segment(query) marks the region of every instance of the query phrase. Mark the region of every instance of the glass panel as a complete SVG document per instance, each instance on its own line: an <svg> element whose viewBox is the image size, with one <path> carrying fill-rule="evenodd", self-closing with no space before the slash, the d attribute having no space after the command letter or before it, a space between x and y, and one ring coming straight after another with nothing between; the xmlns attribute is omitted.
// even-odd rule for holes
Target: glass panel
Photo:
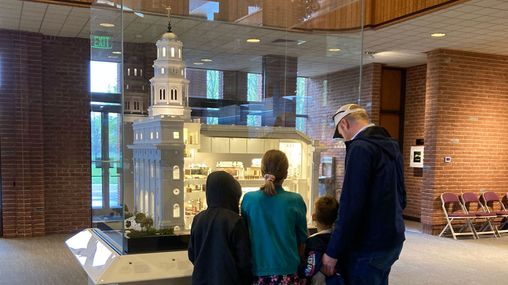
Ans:
<svg viewBox="0 0 508 285"><path fill-rule="evenodd" d="M101 230L103 236L121 252L123 252L123 240L122 233L123 229L122 174L122 118L121 114L124 104L122 99L123 73L122 21L121 5L108 1L96 1L90 9L91 57L90 68L91 108L92 172L92 216L93 226ZM138 66L129 65L125 70L127 76L138 79L141 74ZM133 102L132 111L137 113L139 109L139 101L133 97ZM128 82L128 90L136 92L138 87ZM128 108L131 104L125 104Z"/></svg>
<svg viewBox="0 0 508 285"><path fill-rule="evenodd" d="M343 157L345 151L343 143L331 141L330 115L339 107L337 102L359 102L362 35L359 10L360 0L331 1L277 1L239 0L233 5L225 5L223 1L172 1L170 24L168 18L167 1L143 1L123 0L123 15L119 15L116 4L112 4L114 9L102 9L98 0L92 11L92 32L111 37L112 50L122 50L114 59L108 51L92 51L92 61L122 63L118 69L130 72L120 86L128 85L129 89L123 90L123 101L133 102L136 113L116 111L114 105L99 111L101 122L102 164L106 148L108 168L101 168L100 208L112 212L124 204L126 208L127 228L107 222L126 242L123 251L131 253L140 250L128 245L136 238L150 237L163 238L188 236L194 215L207 208L204 184L209 173L218 170L228 171L241 183L243 193L258 190L262 183L260 166L262 154L271 148L286 152L290 162L289 174L284 184L285 189L300 194L309 209L307 218L311 227L311 207L318 196L320 163L322 156ZM106 84L112 95L100 103L122 103L115 89ZM115 28L107 30L98 27L102 19L116 19ZM348 10L347 21L325 18ZM330 22L337 22L341 27L321 27ZM362 98L362 104L369 106L370 99ZM168 244L177 245L178 241L173 240Z"/></svg>

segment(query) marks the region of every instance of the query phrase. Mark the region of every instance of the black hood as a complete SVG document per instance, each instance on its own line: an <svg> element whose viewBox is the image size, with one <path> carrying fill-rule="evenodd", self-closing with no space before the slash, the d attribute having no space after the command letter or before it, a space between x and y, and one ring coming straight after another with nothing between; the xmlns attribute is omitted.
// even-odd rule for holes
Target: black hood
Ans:
<svg viewBox="0 0 508 285"><path fill-rule="evenodd" d="M357 135L357 137L353 140L346 142L346 148L350 144L355 140L363 140L374 144L379 147L393 159L400 153L399 143L391 137L387 130L381 127L375 126L371 126L373 127L369 127Z"/></svg>
<svg viewBox="0 0 508 285"><path fill-rule="evenodd" d="M233 176L228 173L224 171L217 171L212 173L207 177L206 186L206 198L208 207L218 207L228 209L234 211L235 213L239 213L239 201L242 193L240 184L236 180Z"/></svg>

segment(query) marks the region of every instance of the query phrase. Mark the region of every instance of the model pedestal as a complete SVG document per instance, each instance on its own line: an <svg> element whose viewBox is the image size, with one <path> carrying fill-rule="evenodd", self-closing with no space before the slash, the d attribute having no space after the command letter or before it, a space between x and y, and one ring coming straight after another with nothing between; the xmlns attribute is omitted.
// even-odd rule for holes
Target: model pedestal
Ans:
<svg viewBox="0 0 508 285"><path fill-rule="evenodd" d="M66 245L81 265L87 274L89 279L89 284L151 284L191 284L190 277L194 268L188 259L187 251L161 252L155 253L122 255L114 248L105 242L97 233L95 229L86 229L67 240Z"/></svg>

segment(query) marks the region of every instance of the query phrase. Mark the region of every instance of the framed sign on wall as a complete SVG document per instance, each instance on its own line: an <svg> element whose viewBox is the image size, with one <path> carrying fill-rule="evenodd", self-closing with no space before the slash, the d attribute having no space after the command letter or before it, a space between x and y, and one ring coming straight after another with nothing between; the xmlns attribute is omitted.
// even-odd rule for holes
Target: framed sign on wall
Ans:
<svg viewBox="0 0 508 285"><path fill-rule="evenodd" d="M421 168L423 168L424 150L424 146L411 146L410 153L410 167Z"/></svg>

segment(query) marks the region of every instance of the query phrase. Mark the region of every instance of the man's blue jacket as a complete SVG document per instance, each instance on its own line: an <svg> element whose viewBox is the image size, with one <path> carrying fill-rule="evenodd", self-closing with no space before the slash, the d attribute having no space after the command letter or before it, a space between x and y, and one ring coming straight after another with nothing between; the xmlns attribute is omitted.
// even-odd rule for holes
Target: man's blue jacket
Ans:
<svg viewBox="0 0 508 285"><path fill-rule="evenodd" d="M406 205L406 195L403 172L403 159L397 141L391 138L384 128L372 126L359 133L353 140L346 142L346 152L344 180L339 205L338 217L326 252L331 258L347 259L351 254L390 249L400 245L405 239L404 231L403 210Z"/></svg>

